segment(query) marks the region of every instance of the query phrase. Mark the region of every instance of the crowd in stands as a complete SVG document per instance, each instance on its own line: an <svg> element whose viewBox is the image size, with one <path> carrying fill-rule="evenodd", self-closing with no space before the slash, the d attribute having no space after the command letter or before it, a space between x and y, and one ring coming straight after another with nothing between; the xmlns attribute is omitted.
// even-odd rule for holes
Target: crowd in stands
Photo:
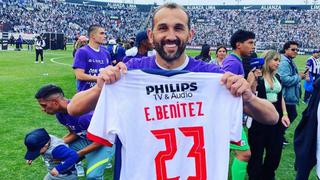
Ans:
<svg viewBox="0 0 320 180"><path fill-rule="evenodd" d="M13 32L30 33L57 32L63 32L71 39L77 33L82 35L86 35L86 29L92 24L99 24L106 28L108 38L115 38L127 39L135 36L135 33L145 28L146 21L148 20L149 12L143 12L134 6L129 8L116 6L90 6L83 4L76 4L59 1L35 0L24 0L23 5L20 1L6 0L0 1L0 23L7 23L11 24ZM320 35L319 30L320 22L315 20L320 19L320 13L316 10L228 10L206 9L188 9L192 19L191 25L195 28L196 34L191 45L196 45L209 44L210 46L229 45L228 38L238 29L244 29L252 31L256 34L258 42L267 42L265 44L280 43L295 39L300 44L302 48L319 48Z"/></svg>

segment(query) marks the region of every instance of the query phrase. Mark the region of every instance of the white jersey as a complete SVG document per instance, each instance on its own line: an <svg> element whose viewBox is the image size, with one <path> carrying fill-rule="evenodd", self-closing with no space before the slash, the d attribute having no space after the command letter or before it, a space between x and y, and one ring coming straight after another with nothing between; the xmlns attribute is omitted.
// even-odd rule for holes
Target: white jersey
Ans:
<svg viewBox="0 0 320 180"><path fill-rule="evenodd" d="M220 84L221 74L207 73L188 73L166 76L151 74L139 70L135 70L123 75L119 81L111 85L107 85L103 88L88 130L89 138L95 141L101 142L105 140L114 143L116 134L122 143L121 155L122 157L120 179L125 180L156 180L173 178L182 180L191 177L199 180L208 179L224 180L228 178L229 148L230 140L237 141L241 140L242 120L242 114L243 110L241 98L232 96L226 88Z"/></svg>

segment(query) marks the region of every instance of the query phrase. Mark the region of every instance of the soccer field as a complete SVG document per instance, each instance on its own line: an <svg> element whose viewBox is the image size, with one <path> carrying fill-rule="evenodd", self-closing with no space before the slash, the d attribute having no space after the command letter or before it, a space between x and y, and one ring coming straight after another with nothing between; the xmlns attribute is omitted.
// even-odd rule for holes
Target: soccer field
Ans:
<svg viewBox="0 0 320 180"><path fill-rule="evenodd" d="M59 137L63 137L67 132L66 128L58 124L54 117L41 112L38 104L34 96L35 92L44 84L53 83L59 86L64 90L66 97L71 98L75 92L75 77L71 68L72 60L72 48L69 46L67 51L58 50L54 51L44 51L45 63L34 64L35 51L0 51L0 128L1 126L0 135L1 137L0 142L1 146L0 151L0 180L19 179L33 180L42 179L46 173L46 169L44 164L39 157L30 167L25 162L24 157L26 149L24 145L24 137L26 133L33 129L41 127L45 127L48 132ZM293 137L294 130L301 118L301 113L304 109L305 105L300 103L298 110L299 116L288 130L286 136L290 143L284 149L280 165L276 173L277 179L282 180L290 180L295 178L294 164ZM297 56L296 63L301 71L304 69L307 56ZM112 175L113 169L106 169L105 174L105 179L112 179ZM188 51L188 55L195 56L200 52L194 51ZM313 172L310 179L316 179L315 173Z"/></svg>

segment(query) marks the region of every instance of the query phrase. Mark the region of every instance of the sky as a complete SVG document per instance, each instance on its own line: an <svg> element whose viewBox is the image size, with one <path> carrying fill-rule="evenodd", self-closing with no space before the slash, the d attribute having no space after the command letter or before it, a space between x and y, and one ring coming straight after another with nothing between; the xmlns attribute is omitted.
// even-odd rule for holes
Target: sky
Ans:
<svg viewBox="0 0 320 180"><path fill-rule="evenodd" d="M205 5L255 5L301 5L305 4L312 5L316 1L316 4L319 4L320 0L96 0L97 1L102 1L113 2L124 3L145 4L152 4L155 2L158 4L162 4L165 2L175 2L179 4L188 5L200 5L198 4Z"/></svg>

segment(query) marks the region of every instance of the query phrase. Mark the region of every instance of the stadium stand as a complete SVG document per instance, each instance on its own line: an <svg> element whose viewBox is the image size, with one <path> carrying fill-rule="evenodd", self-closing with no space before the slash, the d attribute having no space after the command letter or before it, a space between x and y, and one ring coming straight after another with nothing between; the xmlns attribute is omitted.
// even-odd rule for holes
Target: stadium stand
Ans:
<svg viewBox="0 0 320 180"><path fill-rule="evenodd" d="M320 18L319 8L305 5L299 6L223 6L186 6L193 20L191 25L195 28L196 36L190 45L197 46L206 43L214 47L223 44L229 44L228 41L232 33L239 29L249 30L255 32L259 48L264 49L276 49L282 46L282 43L291 40L295 40L301 44L302 49L311 49L320 48L320 32L319 34L320 21L316 21ZM27 33L38 34L46 32L51 32L64 33L69 39L73 39L76 34L86 34L86 29L92 24L100 24L106 28L107 38L120 38L124 40L135 36L135 33L146 27L146 24L150 26L150 14L155 5L141 5L129 4L109 3L89 1L68 0L64 1L60 0L22 0L18 1L10 0L2 0L0 3L0 24L9 28L9 32Z"/></svg>

